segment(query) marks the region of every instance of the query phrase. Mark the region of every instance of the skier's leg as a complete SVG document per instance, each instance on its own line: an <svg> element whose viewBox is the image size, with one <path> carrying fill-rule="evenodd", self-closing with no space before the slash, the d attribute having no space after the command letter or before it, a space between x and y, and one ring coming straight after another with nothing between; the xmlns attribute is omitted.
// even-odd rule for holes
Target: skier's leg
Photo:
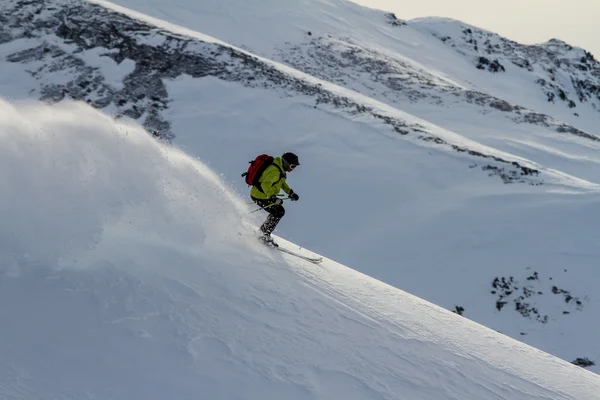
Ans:
<svg viewBox="0 0 600 400"><path fill-rule="evenodd" d="M285 214L285 208L281 205L278 205L270 207L266 209L269 213L269 215L261 227L261 231L267 235L269 235L273 232L280 221Z"/></svg>
<svg viewBox="0 0 600 400"><path fill-rule="evenodd" d="M263 208L266 207L265 209L269 214L267 218L260 228L263 233L267 236L270 236L285 213L285 208L281 205L271 205L275 202L270 199L260 199L252 197L252 199L258 206Z"/></svg>

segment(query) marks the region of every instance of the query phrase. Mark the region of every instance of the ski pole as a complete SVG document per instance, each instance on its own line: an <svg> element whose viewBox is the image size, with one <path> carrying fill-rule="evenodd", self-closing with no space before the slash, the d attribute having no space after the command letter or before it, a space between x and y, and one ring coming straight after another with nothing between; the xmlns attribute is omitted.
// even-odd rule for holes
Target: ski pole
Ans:
<svg viewBox="0 0 600 400"><path fill-rule="evenodd" d="M277 204L274 203L269 205L268 205L257 209L250 212L249 213L249 214L254 213L258 211L263 210L265 209L273 206ZM284 198L280 200L288 200L291 198L287 197L289 198Z"/></svg>

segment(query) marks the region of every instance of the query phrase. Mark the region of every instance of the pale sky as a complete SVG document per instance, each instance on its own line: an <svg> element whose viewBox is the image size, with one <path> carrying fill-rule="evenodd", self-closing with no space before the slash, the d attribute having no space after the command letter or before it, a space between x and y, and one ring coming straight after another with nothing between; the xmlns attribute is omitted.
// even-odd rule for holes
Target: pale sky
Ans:
<svg viewBox="0 0 600 400"><path fill-rule="evenodd" d="M557 38L577 47L581 47L591 52L600 61L600 0L504 0L500 1L480 0L414 0L410 1L392 0L352 0L362 5L394 12L399 19L409 19L430 16L449 17L499 34L512 40L525 44L532 44L544 42L552 38Z"/></svg>

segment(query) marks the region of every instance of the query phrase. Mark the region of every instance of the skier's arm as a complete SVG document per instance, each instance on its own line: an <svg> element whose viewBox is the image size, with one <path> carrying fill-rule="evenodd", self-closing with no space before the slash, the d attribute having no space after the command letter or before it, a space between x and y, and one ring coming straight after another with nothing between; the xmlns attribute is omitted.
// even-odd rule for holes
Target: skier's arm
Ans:
<svg viewBox="0 0 600 400"><path fill-rule="evenodd" d="M279 190L278 191L273 185L280 179L280 175L278 171L274 168L269 167L264 173L262 178L261 187L266 196L270 197L278 194Z"/></svg>
<svg viewBox="0 0 600 400"><path fill-rule="evenodd" d="M291 192L291 189L285 180L284 181L282 185L282 188L285 193L288 194Z"/></svg>

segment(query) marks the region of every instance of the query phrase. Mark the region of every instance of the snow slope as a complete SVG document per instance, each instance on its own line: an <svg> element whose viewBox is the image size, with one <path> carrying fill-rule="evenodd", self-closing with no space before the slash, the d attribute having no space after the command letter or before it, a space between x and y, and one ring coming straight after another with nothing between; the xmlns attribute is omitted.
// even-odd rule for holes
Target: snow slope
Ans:
<svg viewBox="0 0 600 400"><path fill-rule="evenodd" d="M316 266L260 246L256 240L242 201L204 163L156 141L137 125L119 123L86 105L66 102L50 107L37 103L11 105L0 101L0 133L2 137L1 180L0 319L3 333L0 343L0 398L21 400L90 398L113 399L195 399L432 399L600 399L599 376L516 341L332 261Z"/></svg>
<svg viewBox="0 0 600 400"><path fill-rule="evenodd" d="M492 109L462 101L446 103L455 93L440 93L441 106L391 101L379 87L367 95L236 49L210 37L121 9L116 14L75 0L48 1L5 6L2 10L0 57L3 76L0 93L14 100L33 98L55 101L74 96L112 115L137 119L149 128L169 131L174 145L192 157L198 157L226 182L227 188L246 197L247 189L240 176L250 159L262 152L277 154L289 150L299 153L303 165L290 175L289 181L302 200L289 206L279 232L289 240L522 341L572 362L579 358L598 363L600 356L597 344L599 301L596 292L597 273L598 176L597 140L557 120L546 120L548 125L517 124ZM274 23L282 10L305 13L306 20L321 26L325 14L333 29L343 25L343 21L383 14L339 2L318 2L337 11L321 14L315 3L299 3L274 10L269 20ZM187 195L190 205L157 224L141 211L131 210L145 225L139 234L161 243L161 233L199 210L209 215L203 200ZM129 181L121 183L118 168L104 179L108 189L114 180L125 196L130 189L138 202L122 199L132 207L164 197L154 187L147 196ZM414 36L413 47L457 53L431 34ZM429 65L418 70L447 86L459 91L462 84ZM233 210L217 214L214 229L236 226ZM389 29L403 28L373 20L372 27L391 42L398 42ZM176 2L170 12L191 19L201 10L189 5L178 10ZM97 227L87 232L73 231L71 240L98 236ZM181 235L182 248L190 248L198 239L193 234ZM47 242L48 253L71 244ZM518 108L513 118L539 115ZM184 224L193 232L199 221L192 217ZM118 202L111 191L97 201ZM107 165L129 153L123 152L106 158ZM146 181L149 186L157 171L149 171ZM266 22L255 28L269 33ZM269 43L256 39L267 52ZM164 8L147 9L151 15ZM370 86L367 79L353 81ZM19 257L31 252L13 251ZM497 101L484 96L483 102ZM69 206L61 212L68 216Z"/></svg>

